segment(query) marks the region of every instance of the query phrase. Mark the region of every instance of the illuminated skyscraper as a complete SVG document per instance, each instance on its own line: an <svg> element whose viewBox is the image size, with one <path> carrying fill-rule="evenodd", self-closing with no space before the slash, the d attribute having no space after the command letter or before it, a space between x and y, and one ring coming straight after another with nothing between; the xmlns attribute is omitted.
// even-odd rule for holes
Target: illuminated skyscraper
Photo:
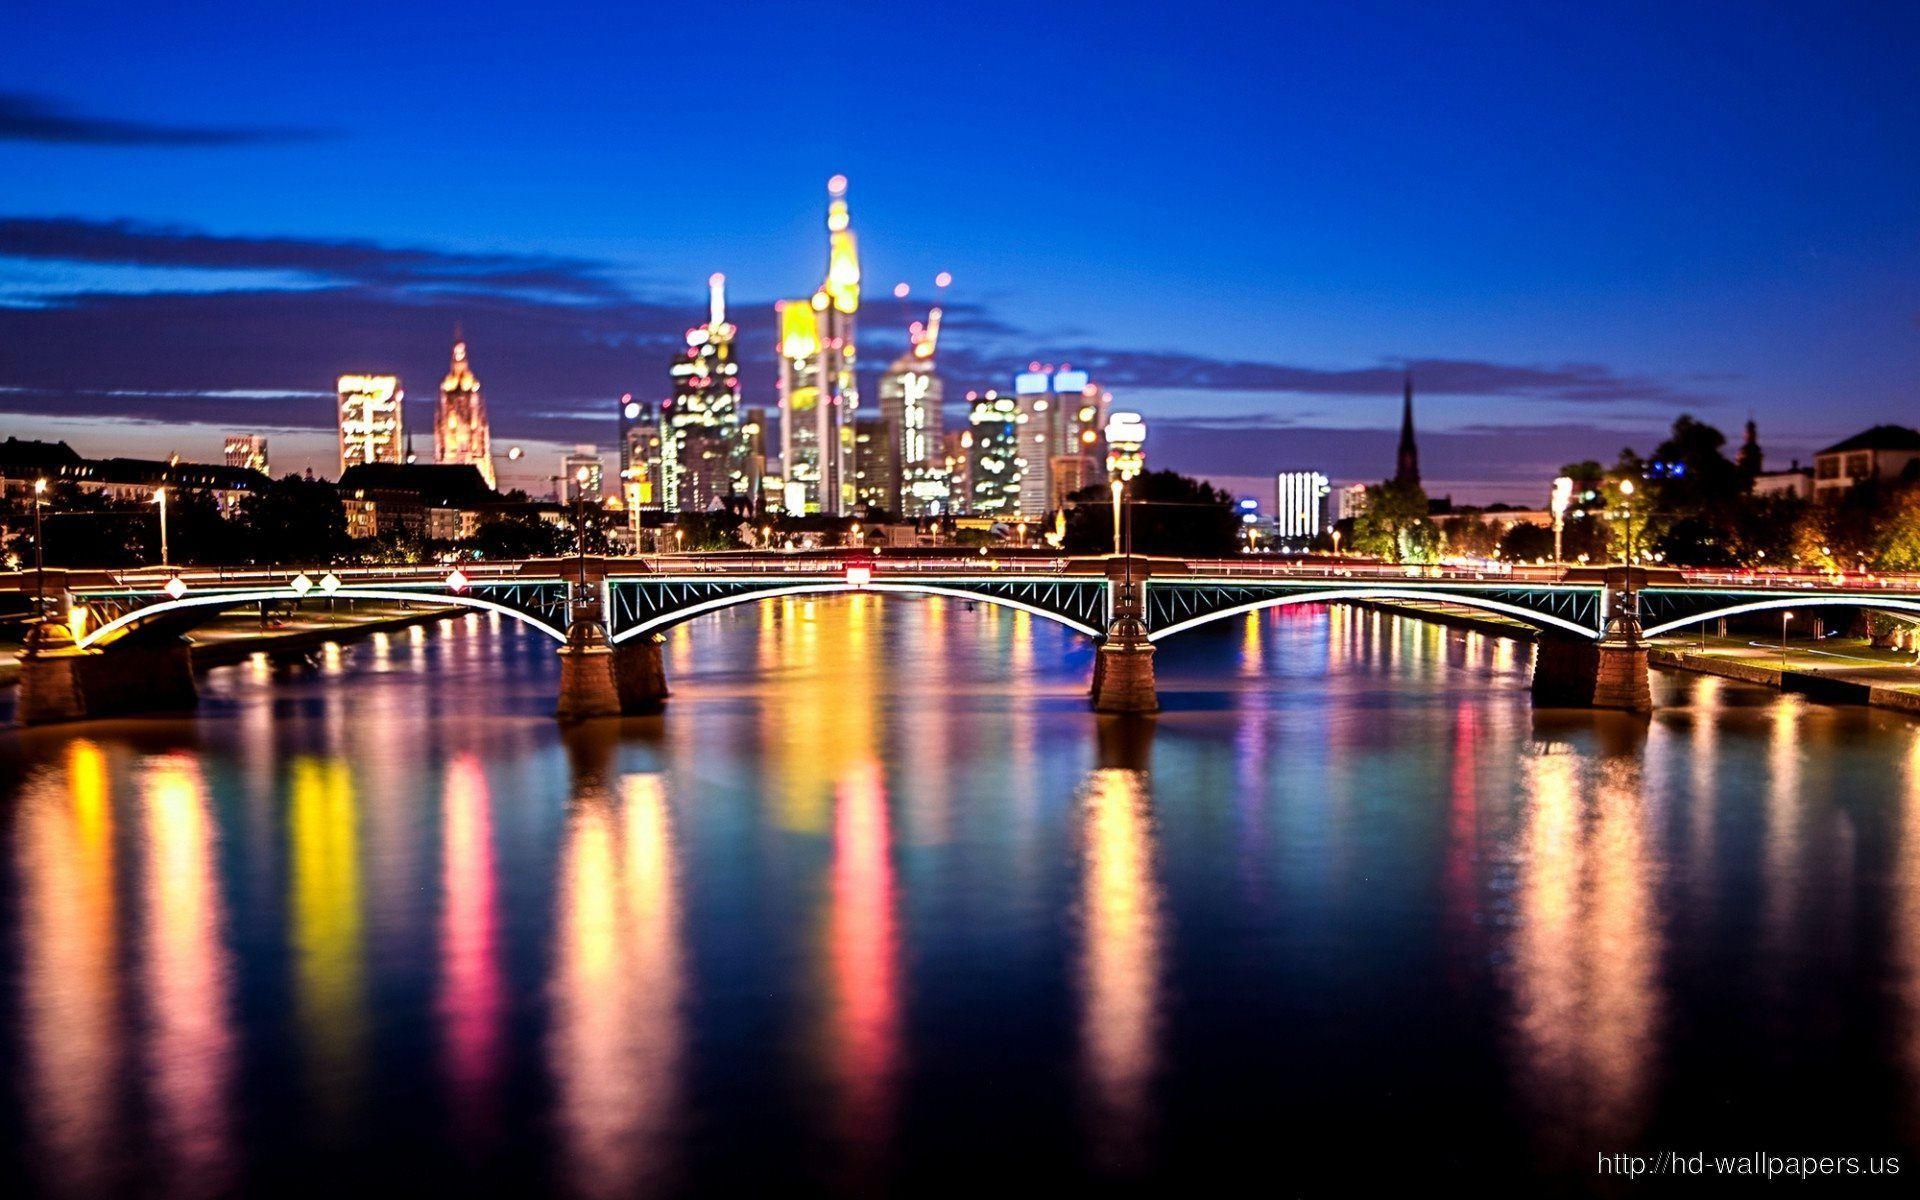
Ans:
<svg viewBox="0 0 1920 1200"><path fill-rule="evenodd" d="M1275 523L1277 537L1284 541L1303 542L1317 537L1327 526L1327 505L1331 490L1328 478L1318 471L1289 471L1277 473L1276 480Z"/></svg>
<svg viewBox="0 0 1920 1200"><path fill-rule="evenodd" d="M1020 424L1017 400L989 391L973 401L969 415L969 428L964 442L968 458L969 494L968 510L972 515L1014 517L1020 515L1022 472L1017 459Z"/></svg>
<svg viewBox="0 0 1920 1200"><path fill-rule="evenodd" d="M657 413L653 406L637 400L630 392L620 398L619 442L618 453L622 503L631 515L643 509L660 509L662 505L661 433Z"/></svg>
<svg viewBox="0 0 1920 1200"><path fill-rule="evenodd" d="M435 461L444 465L474 465L490 488L496 486L495 470L490 448L490 428L479 382L471 370L464 339L456 337L449 370L442 383L435 425Z"/></svg>
<svg viewBox="0 0 1920 1200"><path fill-rule="evenodd" d="M254 434L236 434L225 437L223 448L225 466L255 470L265 474L269 474L268 441L267 436Z"/></svg>
<svg viewBox="0 0 1920 1200"><path fill-rule="evenodd" d="M1106 425L1111 396L1089 380L1088 373L1063 366L1057 370L1036 362L1014 379L1021 428L1019 440L1023 478L1020 506L1021 515L1038 518L1059 507L1063 496L1071 493L1076 482L1097 480L1099 469L1099 442Z"/></svg>
<svg viewBox="0 0 1920 1200"><path fill-rule="evenodd" d="M910 349L895 361L878 383L880 411L885 422L897 488L886 508L911 519L948 512L948 478L944 460L942 418L943 384L934 368L942 311L936 303L924 324L916 321L909 330ZM942 272L938 285L944 287L950 277ZM903 296L906 284L895 292Z"/></svg>
<svg viewBox="0 0 1920 1200"><path fill-rule="evenodd" d="M676 512L704 512L721 506L731 498L746 499L745 448L741 433L740 382L732 348L737 329L725 319L725 277L717 272L709 278L709 320L686 333L687 351L672 367L673 395L662 403L660 419L664 508Z"/></svg>
<svg viewBox="0 0 1920 1200"><path fill-rule="evenodd" d="M856 504L864 507L867 512L882 511L894 512L900 484L898 462L886 422L878 416L865 416L854 419L854 471Z"/></svg>
<svg viewBox="0 0 1920 1200"><path fill-rule="evenodd" d="M782 301L778 306L780 334L780 398L786 510L790 512L841 515L854 504L854 413L858 406L855 331L860 295L860 274L856 238L850 226L845 177L837 174L829 182L829 261L826 279L810 299Z"/></svg>
<svg viewBox="0 0 1920 1200"><path fill-rule="evenodd" d="M338 422L341 469L368 463L402 463L405 459L404 393L396 376L344 375L338 379Z"/></svg>
<svg viewBox="0 0 1920 1200"><path fill-rule="evenodd" d="M573 452L563 457L557 500L569 503L577 498L597 503L602 498L603 480L603 463L594 445L578 445Z"/></svg>

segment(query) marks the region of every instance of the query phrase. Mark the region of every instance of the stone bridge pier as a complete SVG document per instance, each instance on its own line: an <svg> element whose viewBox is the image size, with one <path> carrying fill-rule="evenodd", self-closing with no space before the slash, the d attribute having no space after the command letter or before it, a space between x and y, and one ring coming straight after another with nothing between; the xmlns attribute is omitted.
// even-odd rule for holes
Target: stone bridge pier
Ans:
<svg viewBox="0 0 1920 1200"><path fill-rule="evenodd" d="M1647 644L1642 636L1637 593L1625 569L1609 572L1608 589L1610 604L1606 633L1598 642L1543 632L1537 638L1531 693L1536 704L1545 707L1584 707L1649 712L1652 708Z"/></svg>
<svg viewBox="0 0 1920 1200"><path fill-rule="evenodd" d="M44 619L31 626L24 641L14 718L16 725L29 726L129 714L190 711L198 705L191 644L181 635L123 639L109 650L77 647L67 624Z"/></svg>
<svg viewBox="0 0 1920 1200"><path fill-rule="evenodd" d="M1155 648L1149 641L1142 592L1147 571L1144 561L1134 558L1130 570L1125 560L1109 561L1108 573L1114 597L1112 617L1104 640L1096 652L1092 690L1092 708L1098 713L1135 714L1154 713L1159 709L1153 663Z"/></svg>
<svg viewBox="0 0 1920 1200"><path fill-rule="evenodd" d="M604 559L579 559L579 575L571 585L566 643L558 650L561 670L556 715L563 723L601 717L658 713L668 696L660 636L644 635L615 646L607 634L602 596L606 572Z"/></svg>

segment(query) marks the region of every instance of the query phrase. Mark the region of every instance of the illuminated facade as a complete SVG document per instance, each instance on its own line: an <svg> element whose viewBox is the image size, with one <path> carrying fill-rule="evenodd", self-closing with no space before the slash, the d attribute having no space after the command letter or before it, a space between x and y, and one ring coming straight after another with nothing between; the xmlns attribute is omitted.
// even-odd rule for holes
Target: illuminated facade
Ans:
<svg viewBox="0 0 1920 1200"><path fill-rule="evenodd" d="M887 507L908 519L939 515L950 511L942 423L943 383L934 368L942 311L936 304L925 323L915 322L909 330L910 349L893 363L878 384L879 406L886 425L897 488Z"/></svg>
<svg viewBox="0 0 1920 1200"><path fill-rule="evenodd" d="M224 464L229 467L255 470L263 474L269 474L268 442L267 436L254 434L236 434L226 436L223 445Z"/></svg>
<svg viewBox="0 0 1920 1200"><path fill-rule="evenodd" d="M435 462L444 465L471 465L477 468L489 488L496 487L497 481L490 446L490 428L479 382L471 370L465 339L456 339L448 373L442 382L435 423Z"/></svg>
<svg viewBox="0 0 1920 1200"><path fill-rule="evenodd" d="M1327 506L1331 490L1328 478L1318 471L1287 471L1276 475L1275 536L1284 541L1308 541L1318 536L1328 527Z"/></svg>
<svg viewBox="0 0 1920 1200"><path fill-rule="evenodd" d="M881 417L857 417L854 423L854 475L856 504L864 507L866 512L893 511L900 484L898 461L893 449L889 426Z"/></svg>
<svg viewBox="0 0 1920 1200"><path fill-rule="evenodd" d="M368 463L403 463L405 456L404 393L396 376L342 375L338 380L338 424L341 470Z"/></svg>
<svg viewBox="0 0 1920 1200"><path fill-rule="evenodd" d="M968 511L971 515L1014 517L1019 516L1022 491L1022 473L1018 464L1019 434L1018 407L1015 399L990 391L974 400L969 415L969 428L963 442L967 453L969 486Z"/></svg>
<svg viewBox="0 0 1920 1200"><path fill-rule="evenodd" d="M836 175L829 182L829 266L823 285L809 299L783 301L777 306L780 362L779 395L782 418L782 458L785 475L784 506L788 512L842 515L854 504L854 413L858 406L856 367L856 318L860 296L860 273L856 238L850 226L845 177Z"/></svg>
<svg viewBox="0 0 1920 1200"><path fill-rule="evenodd" d="M656 409L627 393L620 400L618 463L621 483L620 491L623 505L634 521L641 509L659 509L662 505L661 435Z"/></svg>
<svg viewBox="0 0 1920 1200"><path fill-rule="evenodd" d="M738 329L725 319L725 276L716 272L709 280L709 321L686 332L686 352L672 366L673 395L661 404L660 421L663 508L673 512L705 512L749 496L741 426L740 381L732 347Z"/></svg>
<svg viewBox="0 0 1920 1200"><path fill-rule="evenodd" d="M1022 515L1036 519L1060 508L1064 497L1077 489L1077 481L1093 481L1099 472L1099 442L1106 428L1111 396L1091 380L1086 372L1063 367L1056 369L1034 362L1014 379L1020 429L1019 441L1023 481L1019 508Z"/></svg>
<svg viewBox="0 0 1920 1200"><path fill-rule="evenodd" d="M1146 426L1140 414L1129 412L1111 413L1105 431L1108 448L1106 464L1109 478L1125 482L1138 476L1144 469L1144 444L1146 436Z"/></svg>
<svg viewBox="0 0 1920 1200"><path fill-rule="evenodd" d="M578 499L597 501L601 499L603 484L603 462L595 447L590 445L578 445L573 452L563 457L559 501L568 502Z"/></svg>

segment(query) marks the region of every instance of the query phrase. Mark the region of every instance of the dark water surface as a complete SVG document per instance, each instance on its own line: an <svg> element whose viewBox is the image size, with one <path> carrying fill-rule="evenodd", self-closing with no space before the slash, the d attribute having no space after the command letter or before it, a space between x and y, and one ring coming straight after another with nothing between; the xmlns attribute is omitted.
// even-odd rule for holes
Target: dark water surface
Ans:
<svg viewBox="0 0 1920 1200"><path fill-rule="evenodd" d="M1910 1155L1920 1143L1920 723L1689 676L1658 676L1654 719L1532 711L1524 647L1373 614L1291 610L1223 623L1162 645L1163 716L1133 726L1086 712L1090 646L1046 621L954 601L863 598L770 603L700 618L669 638L669 713L563 732L549 719L557 674L550 643L477 616L333 650L313 675L281 680L252 664L212 672L200 715L0 736L0 962L4 962L4 1186L67 1194L331 1191L940 1191L1090 1183L1156 1185L1251 1176L1259 1193L1363 1194L1390 1183L1517 1191L1621 1190L1595 1174L1601 1152Z"/></svg>

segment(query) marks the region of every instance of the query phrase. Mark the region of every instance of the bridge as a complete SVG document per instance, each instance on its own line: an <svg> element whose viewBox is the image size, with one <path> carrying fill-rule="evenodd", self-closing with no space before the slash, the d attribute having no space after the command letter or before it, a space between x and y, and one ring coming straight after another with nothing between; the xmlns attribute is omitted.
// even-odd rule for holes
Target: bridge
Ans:
<svg viewBox="0 0 1920 1200"><path fill-rule="evenodd" d="M852 593L941 595L1016 609L1065 626L1098 644L1091 693L1096 711L1149 712L1158 708L1151 661L1156 643L1215 621L1282 606L1346 603L1437 603L1496 615L1535 631L1534 695L1539 704L1650 709L1645 639L1707 622L1765 610L1840 606L1920 616L1920 580L1871 577L1836 578L1615 568L1476 570L1399 567L1348 562L975 556L894 557L851 554L750 554L624 558L588 556L434 567L345 567L23 572L0 576L0 599L31 606L44 593L46 617L29 632L16 717L28 724L192 704L197 697L186 631L222 611L333 599L414 602L498 612L555 641L562 665L557 714L565 720L658 710L669 695L659 648L663 631L705 613L780 597Z"/></svg>

